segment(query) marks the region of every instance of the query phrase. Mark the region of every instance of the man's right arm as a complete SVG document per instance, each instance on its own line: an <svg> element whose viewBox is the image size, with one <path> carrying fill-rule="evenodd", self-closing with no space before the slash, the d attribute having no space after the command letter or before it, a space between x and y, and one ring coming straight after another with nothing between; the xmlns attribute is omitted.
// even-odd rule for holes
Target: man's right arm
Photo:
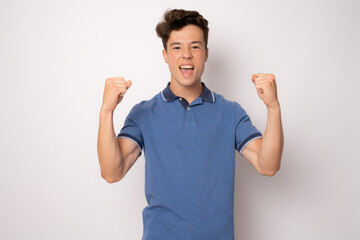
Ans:
<svg viewBox="0 0 360 240"><path fill-rule="evenodd" d="M98 142L97 147L99 160L101 171L101 175L107 182L112 183L119 181L125 176L127 172L133 165L140 154L140 150L136 143L126 138L117 138L115 134L113 123L113 113L118 103L120 103L126 91L131 85L131 81L126 81L122 78L109 78L106 80L103 100L103 104L100 111L99 129L98 136Z"/></svg>

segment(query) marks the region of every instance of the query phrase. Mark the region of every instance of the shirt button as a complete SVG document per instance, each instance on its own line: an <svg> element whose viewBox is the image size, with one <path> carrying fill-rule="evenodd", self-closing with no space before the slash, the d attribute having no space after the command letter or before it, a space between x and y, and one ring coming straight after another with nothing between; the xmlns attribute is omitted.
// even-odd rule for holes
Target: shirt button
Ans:
<svg viewBox="0 0 360 240"><path fill-rule="evenodd" d="M180 98L178 99L181 101L184 99Z"/></svg>
<svg viewBox="0 0 360 240"><path fill-rule="evenodd" d="M189 110L190 110L190 107L186 108Z"/></svg>

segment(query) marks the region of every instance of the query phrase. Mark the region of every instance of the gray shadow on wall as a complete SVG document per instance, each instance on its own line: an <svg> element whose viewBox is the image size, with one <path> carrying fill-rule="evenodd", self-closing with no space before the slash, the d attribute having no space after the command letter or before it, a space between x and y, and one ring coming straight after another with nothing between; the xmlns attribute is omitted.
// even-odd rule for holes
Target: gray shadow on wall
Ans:
<svg viewBox="0 0 360 240"><path fill-rule="evenodd" d="M207 63L206 61L205 70L202 79L205 83L211 90L224 96L226 96L229 92L228 90L231 85L232 79L230 75L230 70L227 68L226 63L227 62L226 53L219 51L214 50L214 53L209 48L209 57Z"/></svg>

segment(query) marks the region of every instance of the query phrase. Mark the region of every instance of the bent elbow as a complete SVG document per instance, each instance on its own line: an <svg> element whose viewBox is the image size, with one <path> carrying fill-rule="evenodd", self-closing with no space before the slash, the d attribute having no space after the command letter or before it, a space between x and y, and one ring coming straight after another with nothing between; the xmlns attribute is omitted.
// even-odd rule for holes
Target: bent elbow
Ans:
<svg viewBox="0 0 360 240"><path fill-rule="evenodd" d="M103 179L107 180L105 181L111 184L112 183L118 182L124 177L118 176L113 176L103 175L103 174L101 175Z"/></svg>
<svg viewBox="0 0 360 240"><path fill-rule="evenodd" d="M107 182L111 184L111 183L115 183L120 181L121 179L122 178L117 178L108 177L104 178Z"/></svg>
<svg viewBox="0 0 360 240"><path fill-rule="evenodd" d="M273 171L269 172L262 172L261 174L264 176L272 177L273 176L276 174L276 171Z"/></svg>
<svg viewBox="0 0 360 240"><path fill-rule="evenodd" d="M111 184L114 183L118 182L122 179L110 178L105 178L106 181Z"/></svg>
<svg viewBox="0 0 360 240"><path fill-rule="evenodd" d="M271 177L275 175L280 169L280 167L277 168L273 170L267 171L261 171L260 174L262 175Z"/></svg>

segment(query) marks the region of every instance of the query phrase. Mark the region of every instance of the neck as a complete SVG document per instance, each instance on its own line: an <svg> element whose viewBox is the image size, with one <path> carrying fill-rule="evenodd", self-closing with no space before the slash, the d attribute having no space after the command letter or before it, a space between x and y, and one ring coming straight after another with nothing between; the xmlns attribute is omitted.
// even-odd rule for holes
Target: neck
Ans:
<svg viewBox="0 0 360 240"><path fill-rule="evenodd" d="M170 85L171 86L169 86L171 90L175 95L183 98L187 100L189 104L201 95L203 88L202 83L201 85L201 80L190 86L186 86L178 84L178 82L174 80L171 80Z"/></svg>

